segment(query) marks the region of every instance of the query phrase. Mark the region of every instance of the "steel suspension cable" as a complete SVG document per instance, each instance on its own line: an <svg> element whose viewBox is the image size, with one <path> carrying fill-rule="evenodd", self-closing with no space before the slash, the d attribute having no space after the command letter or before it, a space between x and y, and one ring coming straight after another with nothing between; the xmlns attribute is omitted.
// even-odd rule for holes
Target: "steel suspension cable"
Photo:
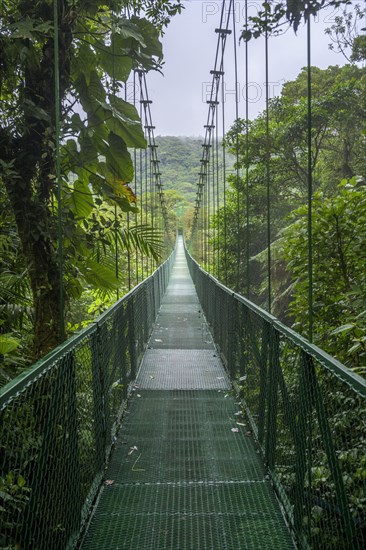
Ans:
<svg viewBox="0 0 366 550"><path fill-rule="evenodd" d="M240 204L239 181L239 137L238 128L237 126L236 137L236 185L237 189L236 196L237 224L237 261L236 284L236 291L239 291L240 287ZM236 122L238 125L239 113L239 106L238 83L238 63L237 54L236 31L236 23L235 19L236 15L235 8L235 2L232 9L233 27L234 60L235 88L235 114Z"/></svg>
<svg viewBox="0 0 366 550"><path fill-rule="evenodd" d="M218 236L217 265L218 265L217 272L217 278L220 279L221 272L220 269L220 230L221 224L220 203L219 180L219 129L218 110L216 110L216 128L215 137L216 159L216 176L217 198L217 226Z"/></svg>
<svg viewBox="0 0 366 550"><path fill-rule="evenodd" d="M137 150L135 146L133 150L134 168L134 191L136 198L138 193L137 170ZM139 257L138 250L137 247L134 255L135 257L135 278L136 286L139 282ZM133 104L136 109L136 104L137 100L136 95L137 95L136 76L136 70L134 70L133 75ZM138 215L137 213L134 214L135 228L138 224ZM141 108L141 102L140 105Z"/></svg>
<svg viewBox="0 0 366 550"><path fill-rule="evenodd" d="M211 211L210 206L210 181L211 183L210 174L210 165L208 166L207 175L206 191L207 199L207 260L208 264L207 266L207 270L208 272L211 268L211 263L210 259L211 255L210 252L211 248L210 237L210 225L211 227L210 218Z"/></svg>
<svg viewBox="0 0 366 550"><path fill-rule="evenodd" d="M157 156L157 148L158 146L155 141L154 131L155 127L152 122L151 107L152 102L149 98L145 71L139 70L142 76L141 81L142 98L141 101L145 109L145 117L146 123L145 127L149 130L148 137L152 160L152 175L154 176L155 184L153 189L155 195L158 195L162 215L161 218L161 231L163 231L163 227L165 227L168 243L172 245L169 234L169 228L167 207L166 205L161 178L161 174L159 170L159 160ZM155 214L153 218L156 218Z"/></svg>
<svg viewBox="0 0 366 550"><path fill-rule="evenodd" d="M267 269L268 291L268 310L271 314L272 304L271 273L271 220L270 197L270 143L269 120L269 67L268 44L268 32L266 29L265 36L265 96L266 112L265 121L266 135L265 158L266 185L267 205Z"/></svg>
<svg viewBox="0 0 366 550"><path fill-rule="evenodd" d="M208 248L208 203L207 199L208 183L208 175L206 171L205 180L205 184L203 188L203 201L204 223L204 264L206 271L208 268L207 262Z"/></svg>
<svg viewBox="0 0 366 550"><path fill-rule="evenodd" d="M139 163L140 197L140 225L142 230L143 222L143 153L140 147L139 154ZM144 256L145 255L141 254L140 269L141 267L141 280L145 279L144 278ZM143 106L141 102L141 87L139 84L140 90L140 119L142 124L143 117L142 119L143 111Z"/></svg>
<svg viewBox="0 0 366 550"><path fill-rule="evenodd" d="M212 81L210 93L210 99L206 101L209 105L205 136L203 145L203 151L202 160L210 161L210 150L212 138L211 130L214 126L216 107L219 103L218 101L220 78L224 75L221 69L227 36L232 31L228 29L233 1L234 0L230 0L228 9L226 11L226 2L223 0L220 21L220 27L214 31L219 34L216 47L215 62L214 69L209 72L212 76ZM200 179L198 185L192 230L192 239L197 237L197 226L200 215L201 204L204 194L200 192L201 187L204 182L205 174L200 173ZM227 13L226 26L227 27L223 28L224 14ZM206 171L208 168L208 162L204 166ZM219 63L219 55L221 52L221 59Z"/></svg>
<svg viewBox="0 0 366 550"><path fill-rule="evenodd" d="M226 197L226 151L224 139L225 137L225 96L224 83L225 85L224 76L224 60L222 56L221 69L223 73L222 80L221 96L222 100L222 152L223 174L223 195L224 217L223 221L224 227L224 277L225 285L228 286L228 273L227 258L228 254L227 245L227 213L226 206L227 208ZM224 51L224 43L222 40L222 47Z"/></svg>
<svg viewBox="0 0 366 550"><path fill-rule="evenodd" d="M216 208L216 194L215 171L215 161L216 163L215 154L215 148L213 145L212 150L212 160L211 167L212 175L211 173L212 179L211 178L212 186L212 206L213 216L215 216ZM212 271L215 275L217 268L217 224L215 219L215 223L213 225L213 262ZM211 129L214 131L214 128Z"/></svg>
<svg viewBox="0 0 366 550"><path fill-rule="evenodd" d="M312 161L312 92L311 69L311 32L310 15L307 22L307 119L307 136L308 176L308 283L309 287L308 292L308 337L311 343L313 340L313 257L312 234L312 196L313 192Z"/></svg>
<svg viewBox="0 0 366 550"><path fill-rule="evenodd" d="M153 183L153 163L152 144L149 143L149 185L151 216L151 223L152 229L154 232L155 222L155 216L154 207L155 207L153 199L153 192L154 188ZM150 268L152 271L153 267L153 260L151 257L150 264Z"/></svg>
<svg viewBox="0 0 366 550"><path fill-rule="evenodd" d="M248 39L245 42L245 126L246 130L245 143L245 152L246 156L245 171L245 199L246 221L246 266L246 295L249 300L250 296L250 228L249 221L250 223L249 206L249 94L249 70ZM248 31L248 0L245 0L245 30Z"/></svg>
<svg viewBox="0 0 366 550"><path fill-rule="evenodd" d="M146 148L144 154L145 152L145 174L144 181L145 185L144 189L145 201L145 221L144 223L147 228L148 225L148 202L147 204L148 196L148 176L149 172L148 168L149 164L149 153L147 148ZM146 258L145 264L146 268L146 275L150 274L149 273L149 260L147 256Z"/></svg>

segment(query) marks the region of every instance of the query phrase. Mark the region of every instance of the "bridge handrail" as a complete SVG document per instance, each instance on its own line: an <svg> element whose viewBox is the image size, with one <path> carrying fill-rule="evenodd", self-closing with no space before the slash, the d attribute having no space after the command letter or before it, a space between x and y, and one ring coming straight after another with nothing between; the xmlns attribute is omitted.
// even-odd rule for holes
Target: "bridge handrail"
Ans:
<svg viewBox="0 0 366 550"><path fill-rule="evenodd" d="M199 266L186 249L186 257L202 308L221 357L239 393L245 421L238 421L239 426L246 424L247 435L254 435L269 475L299 548L332 548L332 550L361 549L366 546L366 381L337 360L304 338L253 303L229 289Z"/></svg>
<svg viewBox="0 0 366 550"><path fill-rule="evenodd" d="M123 303L127 302L143 288L151 279L155 277L157 272L162 268L164 264L162 264L148 277L142 281L117 301L87 326L68 338L65 342L62 343L34 364L27 368L24 372L20 374L0 389L0 409L15 395L17 395L22 389L45 371L52 367L58 359L64 355L84 339L93 333L103 320L113 315L114 312L120 308Z"/></svg>
<svg viewBox="0 0 366 550"><path fill-rule="evenodd" d="M130 391L134 391L133 383L168 282L175 255L175 251L148 277L119 300L87 327L70 338L0 390L0 524L2 528L0 535L0 546L9 547L60 549L74 547L102 481L105 467Z"/></svg>
<svg viewBox="0 0 366 550"><path fill-rule="evenodd" d="M190 254L186 248L186 254L191 262L193 262L202 273L220 288L270 324L284 335L293 341L293 343L301 348L331 371L337 376L347 383L362 396L366 398L366 380L350 369L338 360L330 355L322 349L284 324L275 317L263 309L246 298L230 289L220 282L211 274L203 269L198 263Z"/></svg>

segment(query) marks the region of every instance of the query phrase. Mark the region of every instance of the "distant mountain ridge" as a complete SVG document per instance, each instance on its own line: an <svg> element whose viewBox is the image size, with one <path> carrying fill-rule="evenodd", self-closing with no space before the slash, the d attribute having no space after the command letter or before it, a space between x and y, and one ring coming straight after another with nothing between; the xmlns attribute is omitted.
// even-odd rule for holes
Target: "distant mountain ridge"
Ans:
<svg viewBox="0 0 366 550"><path fill-rule="evenodd" d="M194 202L197 189L197 184L199 180L199 173L201 169L202 146L204 139L203 137L173 136L157 136L155 140L158 147L158 157L160 161L159 168L164 189L173 189L182 194L188 202ZM227 172L231 171L234 163L234 157L226 152L227 160ZM219 146L219 166L222 170L222 148Z"/></svg>

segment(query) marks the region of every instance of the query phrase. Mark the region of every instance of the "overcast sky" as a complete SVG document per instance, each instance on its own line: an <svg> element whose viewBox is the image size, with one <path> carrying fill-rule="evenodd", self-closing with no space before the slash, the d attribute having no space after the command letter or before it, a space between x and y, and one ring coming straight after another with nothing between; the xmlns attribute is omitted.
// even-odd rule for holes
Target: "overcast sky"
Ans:
<svg viewBox="0 0 366 550"><path fill-rule="evenodd" d="M207 86L211 81L210 69L213 69L217 39L215 31L220 21L221 1L195 0L184 0L184 11L173 19L163 38L164 56L164 76L157 73L149 73L148 78L149 93L152 100L152 113L156 135L178 135L197 136L205 134L203 128L207 118L207 107L205 93ZM306 43L305 28L300 28L296 36L291 28L283 36L271 38L269 44L269 52L270 66L269 71L270 93L278 95L284 82L295 78L306 63ZM328 47L329 39L324 33L324 29L332 25L335 17L341 13L339 9L329 8L322 11L312 25L312 64L322 68L332 65L343 65L346 61L342 55L330 51ZM250 119L264 108L264 39L258 39L249 41L249 79ZM235 110L234 87L233 34L227 40L225 60L225 80L227 129L234 118ZM244 116L245 112L244 96L245 84L244 43L238 46L239 116ZM235 0L237 35L244 25L244 0ZM249 13L252 13L259 1L249 1Z"/></svg>

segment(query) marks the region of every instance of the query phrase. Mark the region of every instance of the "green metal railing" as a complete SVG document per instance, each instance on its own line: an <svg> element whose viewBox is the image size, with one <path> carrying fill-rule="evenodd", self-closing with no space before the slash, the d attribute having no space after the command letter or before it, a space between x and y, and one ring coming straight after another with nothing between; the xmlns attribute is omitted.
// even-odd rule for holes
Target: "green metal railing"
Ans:
<svg viewBox="0 0 366 550"><path fill-rule="evenodd" d="M105 467L133 381L166 288L174 258L174 252L153 274L116 303L87 328L70 339L1 390L0 397L0 548L37 550L74 548L102 481Z"/></svg>
<svg viewBox="0 0 366 550"><path fill-rule="evenodd" d="M257 440L268 471L290 527L300 548L324 548L328 550L362 549L366 547L366 382L336 360L281 323L274 317L224 286L203 270L186 250L189 268L204 312L220 354L233 380L237 382L250 429Z"/></svg>

